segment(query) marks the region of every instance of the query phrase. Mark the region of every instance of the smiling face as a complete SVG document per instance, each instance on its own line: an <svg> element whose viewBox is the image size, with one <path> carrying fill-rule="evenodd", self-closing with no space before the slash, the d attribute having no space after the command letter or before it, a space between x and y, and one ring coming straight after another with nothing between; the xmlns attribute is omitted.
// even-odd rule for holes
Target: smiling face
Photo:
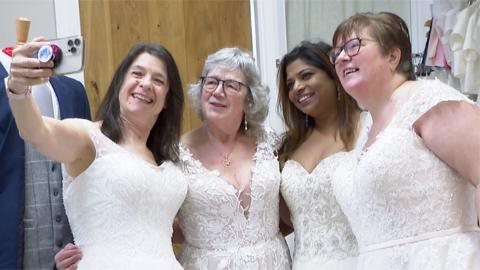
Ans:
<svg viewBox="0 0 480 270"><path fill-rule="evenodd" d="M164 107L166 98L169 88L169 84L167 74L167 70L164 62L158 58L148 53L142 53L135 59L125 75L125 77L119 93L119 97L121 114L129 118L131 118L127 116L140 114L141 116L156 119Z"/></svg>
<svg viewBox="0 0 480 270"><path fill-rule="evenodd" d="M203 116L206 121L219 124L226 123L240 123L244 113L245 100L249 90L245 86L241 86L239 91L235 93L232 91L225 91L223 83L221 81L214 91L208 91L202 89L201 103ZM232 70L220 67L218 67L211 70L206 77L212 77L221 80L235 80L247 86L245 75L238 69Z"/></svg>
<svg viewBox="0 0 480 270"><path fill-rule="evenodd" d="M391 65L380 44L369 35L368 31L365 30L358 34L353 33L346 39L337 42L337 48L341 48L348 41L355 38L361 39L359 53L353 56L348 56L345 51L341 51L335 63L335 68L340 81L345 90L362 105L364 100L369 98L368 95L377 88L381 88L388 80L388 74L391 69Z"/></svg>
<svg viewBox="0 0 480 270"><path fill-rule="evenodd" d="M327 75L327 73L317 67L306 64L302 59L296 59L286 67L286 85L289 92L288 93L289 100L300 110L304 113L314 118L323 117L325 113L336 113L336 98L337 92L334 80Z"/></svg>

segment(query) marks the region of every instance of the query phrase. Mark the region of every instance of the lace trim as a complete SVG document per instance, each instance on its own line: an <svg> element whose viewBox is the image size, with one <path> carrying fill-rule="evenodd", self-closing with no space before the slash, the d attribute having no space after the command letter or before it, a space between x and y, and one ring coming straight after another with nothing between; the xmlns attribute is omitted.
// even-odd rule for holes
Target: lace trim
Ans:
<svg viewBox="0 0 480 270"><path fill-rule="evenodd" d="M366 127L362 129L362 133L366 135L364 137L360 133L357 150L358 154L357 161L360 161L372 145L381 138L386 131L392 128L405 128L410 130L416 134L412 126L422 115L439 103L445 101L465 101L472 104L473 102L456 90L447 85L437 81L419 81L420 85L415 89L413 94L408 98L397 113L393 117L390 123L381 131L377 135L375 140L369 147L365 148L372 122L368 122L368 118L364 117L367 121Z"/></svg>
<svg viewBox="0 0 480 270"><path fill-rule="evenodd" d="M422 81L421 84L409 98L402 107L400 111L397 113L389 126L403 128L412 129L413 123L429 110L441 102L446 101L465 101L473 104L473 102L456 90L447 85L444 84L437 81Z"/></svg>
<svg viewBox="0 0 480 270"><path fill-rule="evenodd" d="M200 174L211 175L223 185L227 185L235 196L238 202L238 208L248 221L251 207L255 200L254 187L256 185L257 177L260 173L259 168L260 162L258 161L277 159L277 157L274 152L275 147L278 146L280 141L272 129L268 128L264 128L264 132L259 136L257 137L256 144L256 150L252 158L254 165L251 169L250 190L248 194L244 192L247 187L240 189L237 188L226 180L222 176L218 170L210 170L203 165L200 160L195 159L189 149L181 143L179 144L181 165L183 171L190 175ZM242 203L242 196L250 198L250 203L245 206Z"/></svg>
<svg viewBox="0 0 480 270"><path fill-rule="evenodd" d="M252 158L253 161L262 160L277 159L276 151L280 145L280 139L271 128L265 127L264 126L262 134L256 138L256 150ZM182 163L181 165L185 171L191 174L200 173L204 173L213 175L217 177L221 177L220 173L216 170L210 170L205 167L200 161L194 158L188 147L181 143L179 144L180 150L180 159ZM252 172L256 172L255 170L257 166L256 165L252 168Z"/></svg>

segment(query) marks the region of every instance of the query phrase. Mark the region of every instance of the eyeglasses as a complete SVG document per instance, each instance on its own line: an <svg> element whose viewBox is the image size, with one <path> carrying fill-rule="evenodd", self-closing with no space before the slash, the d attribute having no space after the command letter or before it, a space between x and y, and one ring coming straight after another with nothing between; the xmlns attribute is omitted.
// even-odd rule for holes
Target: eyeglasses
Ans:
<svg viewBox="0 0 480 270"><path fill-rule="evenodd" d="M241 91L242 87L242 86L248 89L250 88L245 84L241 82L234 80L224 80L218 79L214 77L201 77L203 88L205 90L210 93L215 91L220 83L222 83L222 87L226 92L228 94L236 94Z"/></svg>
<svg viewBox="0 0 480 270"><path fill-rule="evenodd" d="M329 53L329 59L332 64L335 65L337 59L341 52L344 51L350 57L356 56L359 52L360 48L362 44L362 41L366 40L371 41L375 41L377 40L368 39L364 39L357 37L344 42L346 43L342 46L337 48L333 48Z"/></svg>

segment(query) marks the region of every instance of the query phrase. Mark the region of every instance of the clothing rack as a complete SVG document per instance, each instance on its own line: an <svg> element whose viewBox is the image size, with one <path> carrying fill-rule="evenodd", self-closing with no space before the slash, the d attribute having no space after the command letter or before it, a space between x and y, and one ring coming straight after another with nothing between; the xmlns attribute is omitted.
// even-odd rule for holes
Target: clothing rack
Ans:
<svg viewBox="0 0 480 270"><path fill-rule="evenodd" d="M417 77L426 77L430 75L432 71L433 71L431 67L425 65L424 53L422 52L420 53L413 53L412 56L412 63L414 68L414 72Z"/></svg>

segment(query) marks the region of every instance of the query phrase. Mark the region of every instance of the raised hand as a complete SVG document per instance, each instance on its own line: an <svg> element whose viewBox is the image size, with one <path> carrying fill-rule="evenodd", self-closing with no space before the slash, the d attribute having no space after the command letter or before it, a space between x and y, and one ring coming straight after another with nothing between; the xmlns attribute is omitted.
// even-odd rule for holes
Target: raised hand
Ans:
<svg viewBox="0 0 480 270"><path fill-rule="evenodd" d="M49 77L53 75L52 69L53 65L51 61L44 63L38 60L35 56L40 47L48 43L43 42L43 37L39 37L30 42L25 44L13 50L12 60L10 68L10 72L7 83L7 87L11 93L19 95L24 94L31 90L31 86L34 85L44 83L48 81Z"/></svg>

